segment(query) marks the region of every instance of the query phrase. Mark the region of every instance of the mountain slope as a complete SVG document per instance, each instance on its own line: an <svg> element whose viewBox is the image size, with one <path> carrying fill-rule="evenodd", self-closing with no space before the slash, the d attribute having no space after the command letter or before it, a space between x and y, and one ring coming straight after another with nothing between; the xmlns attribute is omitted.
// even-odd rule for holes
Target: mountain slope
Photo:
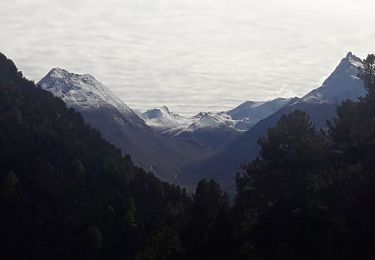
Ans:
<svg viewBox="0 0 375 260"><path fill-rule="evenodd" d="M301 98L294 98L285 106L268 117L259 122L243 135L239 137L232 143L221 153L217 155L193 169L186 169L187 172L197 171L203 174L199 177L207 176L217 180L228 192L234 193L234 173L239 170L241 165L249 162L253 160L258 156L259 150L257 141L264 136L268 128L273 127L281 116L289 113L295 110L301 110L308 113L313 123L318 127L325 128L326 122L336 116L336 108L339 103L347 99L355 99L366 94L362 81L357 76L358 72L358 68L361 64L361 60L350 53L344 58L343 58L332 74L326 80L321 87L317 88Z"/></svg>
<svg viewBox="0 0 375 260"><path fill-rule="evenodd" d="M89 75L79 75L60 69L52 69L44 78L39 81L37 85L46 90L51 92L54 96L61 98L68 106L80 112L87 123L101 133L103 137L122 150L123 153L130 154L135 162L147 170L153 172L159 177L165 180L172 181L178 176L180 167L186 162L199 155L198 148L193 146L179 143L172 139L163 136L145 124L143 120L131 109L114 95L109 89Z"/></svg>

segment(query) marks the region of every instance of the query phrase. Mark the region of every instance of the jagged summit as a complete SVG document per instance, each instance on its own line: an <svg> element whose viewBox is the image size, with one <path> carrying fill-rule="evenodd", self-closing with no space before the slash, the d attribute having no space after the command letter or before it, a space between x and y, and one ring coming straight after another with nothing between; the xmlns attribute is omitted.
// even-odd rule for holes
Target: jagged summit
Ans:
<svg viewBox="0 0 375 260"><path fill-rule="evenodd" d="M348 52L344 59L346 59L353 63L353 62L357 62L361 64L362 64L362 60L351 52Z"/></svg>
<svg viewBox="0 0 375 260"><path fill-rule="evenodd" d="M234 128L234 122L230 116L225 113L202 112L201 112L196 115L192 117L193 123L189 126L188 130L193 130L199 128L206 128L204 127L210 128L221 127L225 126Z"/></svg>
<svg viewBox="0 0 375 260"><path fill-rule="evenodd" d="M363 62L361 58L358 57L351 52L348 52L346 56L342 59L339 65L339 66L345 63L348 63L357 67L362 66Z"/></svg>
<svg viewBox="0 0 375 260"><path fill-rule="evenodd" d="M347 99L355 99L366 94L362 81L358 77L358 69L362 64L362 60L350 52L341 60L341 61L333 72L324 82L322 86L312 91L303 97L302 98L302 102L319 103L339 103Z"/></svg>

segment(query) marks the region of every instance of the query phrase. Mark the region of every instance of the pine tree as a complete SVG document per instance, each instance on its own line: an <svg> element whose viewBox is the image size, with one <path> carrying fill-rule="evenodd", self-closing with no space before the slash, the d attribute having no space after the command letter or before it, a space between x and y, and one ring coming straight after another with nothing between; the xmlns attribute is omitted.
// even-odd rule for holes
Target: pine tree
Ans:
<svg viewBox="0 0 375 260"><path fill-rule="evenodd" d="M316 259L329 253L324 249L327 245L323 238L330 223L324 220L329 209L325 203L320 200L325 186L328 180L322 173L329 170L329 163L326 158L328 144L325 134L317 132L305 112L295 111L290 114L282 117L274 128L269 129L267 135L259 141L261 151L258 159L248 165L246 175L237 177L238 196L236 202L236 211L239 216L240 225L239 229L242 236L241 252L245 255L254 254L259 256L263 259Z"/></svg>
<svg viewBox="0 0 375 260"><path fill-rule="evenodd" d="M367 56L367 57L363 62L363 66L359 66L359 74L358 76L363 80L365 88L368 92L368 96L374 97L375 95L375 54L371 54Z"/></svg>
<svg viewBox="0 0 375 260"><path fill-rule="evenodd" d="M229 203L227 194L223 192L218 184L212 180L210 181L203 180L198 183L195 194L193 196L193 202L190 213L191 217L185 228L184 237L184 242L188 256L194 259L223 259L233 257L233 251L231 254L231 231L229 217Z"/></svg>
<svg viewBox="0 0 375 260"><path fill-rule="evenodd" d="M347 101L341 104L337 110L337 118L330 124L329 133L332 140L332 156L336 162L335 171L336 176L335 191L340 200L337 200L337 211L346 213L341 214L346 224L345 231L342 236L343 240L340 245L345 250L342 258L352 259L356 258L367 259L373 259L375 256L372 249L375 245L375 176L374 172L375 164L375 79L375 55L368 55L360 69L359 77L362 79L365 87L368 92L366 96L358 101Z"/></svg>

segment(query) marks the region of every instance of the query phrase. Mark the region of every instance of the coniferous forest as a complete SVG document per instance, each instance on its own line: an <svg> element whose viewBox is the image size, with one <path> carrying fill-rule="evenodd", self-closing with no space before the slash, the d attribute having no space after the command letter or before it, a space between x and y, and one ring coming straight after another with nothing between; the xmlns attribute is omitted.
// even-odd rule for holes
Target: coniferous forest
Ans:
<svg viewBox="0 0 375 260"><path fill-rule="evenodd" d="M267 135L259 140L260 154L257 159L244 166L244 173L238 173L236 179L237 194L231 200L215 181L205 180L200 181L194 194L190 195L183 188L163 182L133 164L131 158L103 139L99 133L85 124L80 114L66 107L63 101L36 86L19 72L13 62L0 54L0 259L199 259L375 259L375 55L369 55L360 69L360 76L368 93L357 101L345 101L337 108L337 117L329 123L326 129L316 129L305 112L295 111L280 118L276 126L268 130Z"/></svg>

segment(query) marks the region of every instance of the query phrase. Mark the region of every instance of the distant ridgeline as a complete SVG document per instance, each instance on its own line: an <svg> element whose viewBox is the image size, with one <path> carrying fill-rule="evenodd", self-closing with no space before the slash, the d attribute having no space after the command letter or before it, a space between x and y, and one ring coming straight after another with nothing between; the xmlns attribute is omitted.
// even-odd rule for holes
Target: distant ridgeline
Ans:
<svg viewBox="0 0 375 260"><path fill-rule="evenodd" d="M101 134L84 123L81 114L66 107L63 101L25 79L12 62L0 53L0 259L148 259L260 259L264 260L283 259L375 259L375 95L375 55L370 55L362 62L349 54L343 61L347 66L339 66L333 75L346 75L333 83L327 80L322 88L298 100L289 100L278 113L265 121L260 121L257 132L250 130L241 136L242 147L255 145L253 139L257 137L260 150L256 159L244 166L245 173L236 175L236 197L231 205L226 194L215 181L200 180L192 197L187 196L184 190L161 181L153 175L133 165L130 156L123 156L120 150L102 138ZM341 102L329 87L341 84L347 93L340 96L357 95L346 83L351 80L364 90L363 98L345 101L338 106L336 118L322 130L315 128L306 112L313 111L311 117L314 121L319 106L331 111L333 103ZM153 133L129 109L116 102L133 120L124 119L120 122L133 130L132 123L147 134ZM149 111L145 116L155 124L161 123L154 117L162 112L170 114L162 119L171 125L171 117L185 124L187 120L169 113L165 107L162 111ZM203 114L197 120L192 119L196 126L212 122L212 114ZM229 156L231 149L219 154L223 160ZM157 146L163 138L149 139ZM83 80L88 84L93 79L84 75ZM245 156L239 150L231 156ZM116 111L111 110L111 115L120 116ZM132 145L137 145L138 138L134 138ZM169 158L166 151L161 158ZM217 172L211 172L209 176L217 176ZM215 169L216 165L211 165L209 169ZM327 103L329 97L335 100ZM128 132L120 136L129 136Z"/></svg>

